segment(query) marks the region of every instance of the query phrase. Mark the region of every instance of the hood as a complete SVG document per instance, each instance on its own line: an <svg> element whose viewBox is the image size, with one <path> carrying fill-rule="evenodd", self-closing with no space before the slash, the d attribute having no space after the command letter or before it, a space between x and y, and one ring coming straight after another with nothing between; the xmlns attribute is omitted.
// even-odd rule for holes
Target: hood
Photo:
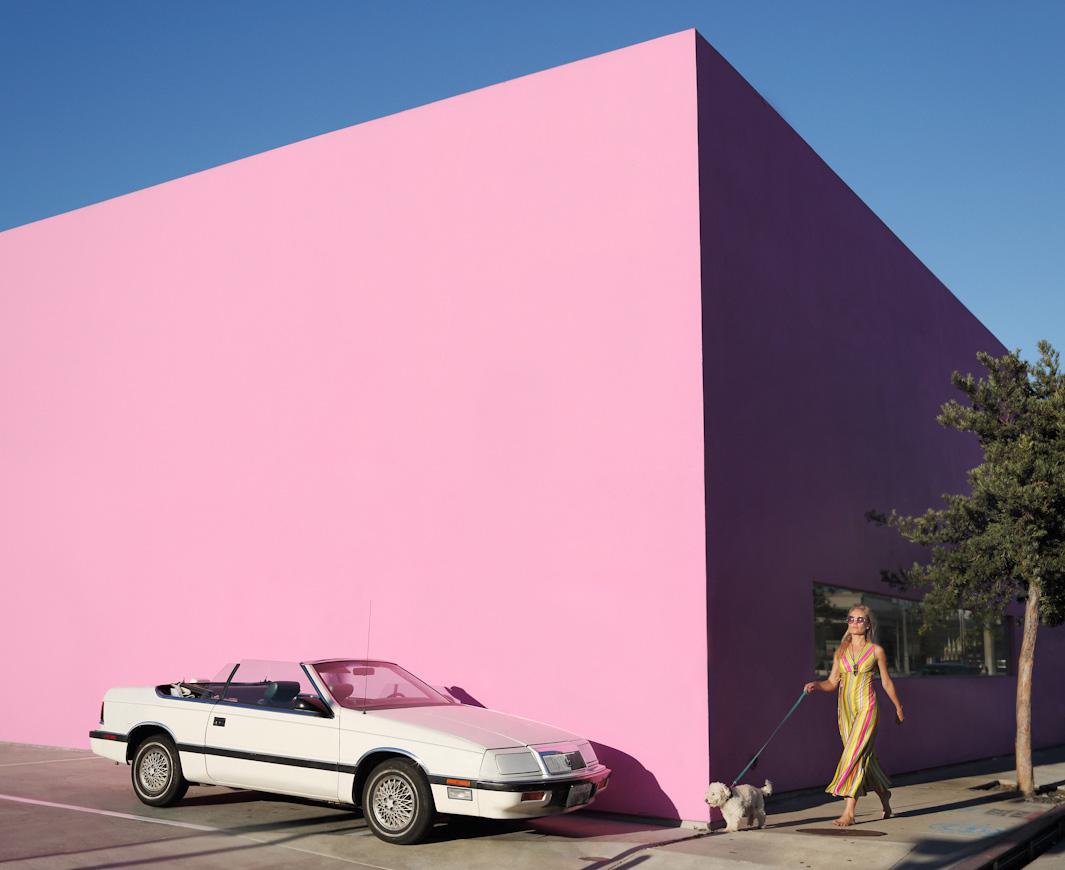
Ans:
<svg viewBox="0 0 1065 870"><path fill-rule="evenodd" d="M371 715L376 719L444 733L478 745L486 749L493 749L561 742L583 741L573 733L544 723L480 707L459 705L420 707L374 711Z"/></svg>

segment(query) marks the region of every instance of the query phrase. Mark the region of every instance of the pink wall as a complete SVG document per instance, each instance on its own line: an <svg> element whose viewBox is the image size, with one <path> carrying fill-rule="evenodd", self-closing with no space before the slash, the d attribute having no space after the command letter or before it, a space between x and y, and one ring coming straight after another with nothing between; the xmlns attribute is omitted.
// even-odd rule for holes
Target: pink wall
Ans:
<svg viewBox="0 0 1065 870"><path fill-rule="evenodd" d="M620 774L600 808L697 818L705 816L707 706L698 213L694 34L691 30L299 143L1 234L0 324L0 571L5 583L5 629L0 638L0 683L57 687L61 713L39 705L6 705L0 739L84 747L105 688L205 675L230 658L356 656L366 652L366 601L373 599L372 655L395 659L432 683L459 686L484 704L572 728L599 743Z"/></svg>
<svg viewBox="0 0 1065 870"><path fill-rule="evenodd" d="M889 595L896 594L880 580L880 569L910 565L920 554L893 531L868 525L863 514L871 507L917 513L941 504L941 492L966 492L965 470L981 460L977 443L934 422L943 401L961 396L949 382L952 370L980 372L976 350L1002 354L1005 349L701 36L697 45L698 67L708 498L708 623L711 774L731 782L791 708L814 673L813 582ZM877 749L888 777L898 773L1013 752L1015 676L916 678L894 680L907 720L898 728L890 698L878 687L881 723ZM778 790L827 786L841 752L834 696L822 693L805 698L745 780L772 779ZM1033 742L1036 747L1065 743L1065 696L1062 692L1065 628L1042 628L1038 639L1033 704Z"/></svg>

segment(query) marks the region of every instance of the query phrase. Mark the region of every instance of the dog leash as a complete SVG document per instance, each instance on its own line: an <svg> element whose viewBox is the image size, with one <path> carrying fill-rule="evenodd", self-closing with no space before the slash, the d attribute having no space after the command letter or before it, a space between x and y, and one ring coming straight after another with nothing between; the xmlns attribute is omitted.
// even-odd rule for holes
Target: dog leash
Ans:
<svg viewBox="0 0 1065 870"><path fill-rule="evenodd" d="M735 785L755 762L759 756L761 754L780 728L795 710L806 696L807 694L804 690L797 700L766 742L758 751L747 765L740 773L730 784L730 788Z"/></svg>

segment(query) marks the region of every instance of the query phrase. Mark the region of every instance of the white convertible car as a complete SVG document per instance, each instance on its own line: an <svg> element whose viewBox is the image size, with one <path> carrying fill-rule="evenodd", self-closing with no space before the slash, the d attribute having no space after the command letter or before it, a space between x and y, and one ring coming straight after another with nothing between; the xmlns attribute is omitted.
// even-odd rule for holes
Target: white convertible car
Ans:
<svg viewBox="0 0 1065 870"><path fill-rule="evenodd" d="M307 797L361 807L369 826L380 839L397 844L416 843L428 833L436 813L497 818L529 818L571 811L589 804L607 785L611 771L600 764L588 740L546 724L462 703L426 684L394 663L365 660L323 660L303 663L252 661L227 666L213 681L179 682L147 688L115 688L105 693L98 729L89 733L94 753L132 766L132 787L142 803L166 807L182 798L190 784L219 785Z"/></svg>

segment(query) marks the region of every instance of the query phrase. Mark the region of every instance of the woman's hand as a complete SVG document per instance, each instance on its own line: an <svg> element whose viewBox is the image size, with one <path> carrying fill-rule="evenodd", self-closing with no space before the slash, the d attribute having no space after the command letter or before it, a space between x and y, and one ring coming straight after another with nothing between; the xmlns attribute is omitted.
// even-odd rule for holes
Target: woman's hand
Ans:
<svg viewBox="0 0 1065 870"><path fill-rule="evenodd" d="M903 709L901 705L896 705L896 709L897 721L898 724L902 724L903 720L904 720Z"/></svg>
<svg viewBox="0 0 1065 870"><path fill-rule="evenodd" d="M818 689L819 684L815 681L805 683L803 691L807 694L810 694Z"/></svg>

